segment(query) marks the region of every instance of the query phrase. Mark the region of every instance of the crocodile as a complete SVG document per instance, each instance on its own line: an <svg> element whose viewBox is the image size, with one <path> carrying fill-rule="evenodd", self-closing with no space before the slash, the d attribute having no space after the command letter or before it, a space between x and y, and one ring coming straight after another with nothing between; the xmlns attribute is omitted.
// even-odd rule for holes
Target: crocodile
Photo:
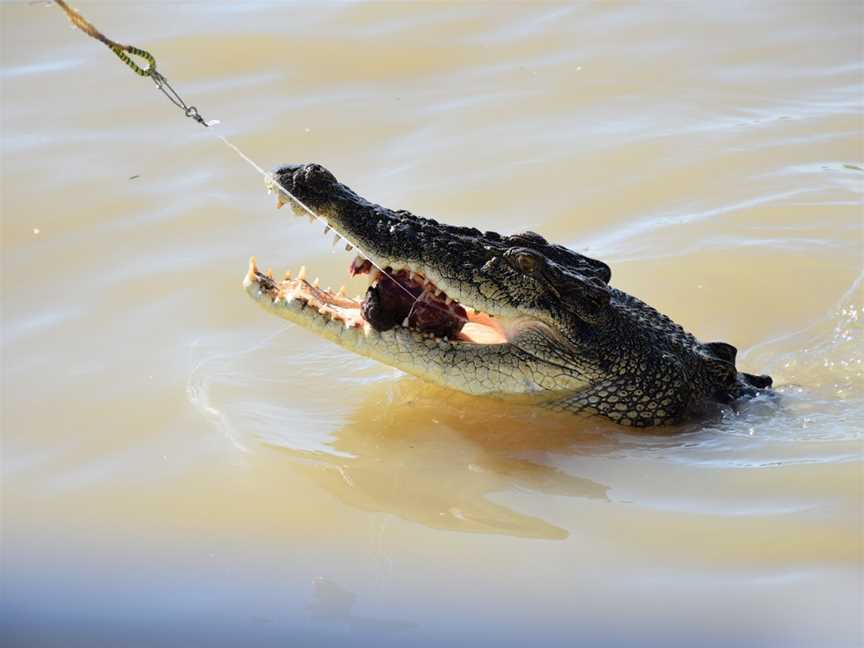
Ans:
<svg viewBox="0 0 864 648"><path fill-rule="evenodd" d="M350 276L365 275L370 282L366 295L353 299L308 281L304 270L277 280L271 271L261 272L253 256L243 283L246 292L263 308L345 348L424 379L469 394L508 398L562 411L600 415L622 425L638 427L666 425L682 421L708 403L728 403L769 390L772 378L737 371L735 346L722 342L702 343L668 317L612 285L609 265L578 253L530 231L511 235L445 224L401 210L392 210L367 201L338 180L320 164L283 165L268 175L269 187L277 192L277 208L289 203L296 216L325 221L324 235L331 231L359 253L347 269Z"/></svg>

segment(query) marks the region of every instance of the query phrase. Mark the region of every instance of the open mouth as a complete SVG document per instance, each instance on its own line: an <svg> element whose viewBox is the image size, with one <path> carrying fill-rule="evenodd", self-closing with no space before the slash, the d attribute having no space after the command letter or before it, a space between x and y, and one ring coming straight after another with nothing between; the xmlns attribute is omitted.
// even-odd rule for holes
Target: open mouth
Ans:
<svg viewBox="0 0 864 648"><path fill-rule="evenodd" d="M353 299L346 296L344 289L335 292L319 287L318 280L307 282L305 266L294 276L289 272L278 282L270 270L261 273L253 256L244 283L248 288L253 282L257 283L262 294L271 299L274 306L282 302L329 320L341 322L346 329L359 329L368 335L373 330L381 332L400 327L446 342L477 344L499 344L508 342L508 336L504 326L488 314L476 311L468 305L458 303L425 276L423 272L404 267L380 266L371 259L358 255L348 267L350 277L361 275L368 277L369 285L365 295ZM296 215L305 215L314 221L313 217L304 210L292 204ZM277 208L285 204L286 199L277 191ZM332 229L327 225L324 230L325 236ZM352 249L349 243L345 250Z"/></svg>

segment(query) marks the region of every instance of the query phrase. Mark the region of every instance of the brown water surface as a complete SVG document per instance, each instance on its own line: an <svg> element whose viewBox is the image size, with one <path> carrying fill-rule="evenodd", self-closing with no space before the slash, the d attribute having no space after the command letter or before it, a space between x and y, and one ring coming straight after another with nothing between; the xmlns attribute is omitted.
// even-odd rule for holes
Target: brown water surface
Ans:
<svg viewBox="0 0 864 648"><path fill-rule="evenodd" d="M331 251L319 228L275 211L259 175L93 41L72 30L54 7L25 2L2 4L2 617L3 645L297 645L307 642L424 645L441 641L557 644L850 646L862 641L862 422L864 415L862 256L864 13L855 3L700 3L650 6L460 3L274 5L270 3L78 3L86 15L109 35L151 50L177 89L262 166L319 160L362 195L382 204L451 222L511 233L528 228L610 263L615 286L638 295L706 340L725 340L739 347L742 369L773 374L781 395L679 430L642 433L448 392L346 352L257 309L239 286L251 253L280 271L304 264L327 285L341 285L351 254Z"/></svg>

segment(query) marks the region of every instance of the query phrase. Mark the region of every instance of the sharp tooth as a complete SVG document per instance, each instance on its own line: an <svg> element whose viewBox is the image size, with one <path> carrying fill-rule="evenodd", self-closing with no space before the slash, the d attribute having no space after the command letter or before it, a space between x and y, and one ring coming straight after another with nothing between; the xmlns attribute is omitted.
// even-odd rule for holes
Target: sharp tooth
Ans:
<svg viewBox="0 0 864 648"><path fill-rule="evenodd" d="M276 208L278 209L285 205L288 202L284 195L279 191L277 189Z"/></svg>
<svg viewBox="0 0 864 648"><path fill-rule="evenodd" d="M272 268L268 268L266 272L266 276L270 279L273 279L274 275L273 274Z"/></svg>
<svg viewBox="0 0 864 648"><path fill-rule="evenodd" d="M403 327L408 328L409 326L409 317L408 319L407 315L402 324Z"/></svg>
<svg viewBox="0 0 864 648"><path fill-rule="evenodd" d="M349 243L346 243L345 248L346 251L349 252L353 250L353 246Z"/></svg>
<svg viewBox="0 0 864 648"><path fill-rule="evenodd" d="M250 283L256 280L256 274L258 270L256 263L256 259L253 255L249 260L248 271L245 280L246 283Z"/></svg>
<svg viewBox="0 0 864 648"><path fill-rule="evenodd" d="M326 236L329 232L331 229L329 225L325 225L325 227L323 231L323 234Z"/></svg>
<svg viewBox="0 0 864 648"><path fill-rule="evenodd" d="M307 212L307 216L310 223L314 223L315 222L315 218L312 214Z"/></svg>
<svg viewBox="0 0 864 648"><path fill-rule="evenodd" d="M318 288L319 286L319 277L316 277L312 283L313 287Z"/></svg>
<svg viewBox="0 0 864 648"><path fill-rule="evenodd" d="M331 247L335 247L337 243L341 240L341 238L338 234L334 234L334 236L333 240L331 244Z"/></svg>
<svg viewBox="0 0 864 648"><path fill-rule="evenodd" d="M299 269L297 277L299 281L304 281L306 276L306 269L305 265Z"/></svg>
<svg viewBox="0 0 864 648"><path fill-rule="evenodd" d="M346 288L343 284L343 286L341 286L336 296L343 297L346 295Z"/></svg>

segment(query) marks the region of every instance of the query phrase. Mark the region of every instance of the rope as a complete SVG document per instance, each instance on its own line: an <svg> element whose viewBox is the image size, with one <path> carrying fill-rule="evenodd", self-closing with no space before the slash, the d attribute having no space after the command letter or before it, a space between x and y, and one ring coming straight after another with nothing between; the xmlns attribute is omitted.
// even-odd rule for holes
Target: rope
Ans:
<svg viewBox="0 0 864 648"><path fill-rule="evenodd" d="M54 0L67 16L72 24L89 36L103 43L139 76L151 78L162 93L187 116L209 129L220 124L219 120L206 121L195 106L188 105L170 84L165 76L157 71L155 58L146 50L116 42L106 36L63 0ZM408 315L409 319L420 299L381 267L359 246L329 223L277 181L273 175L267 172L226 137L216 132L215 128L210 131L263 177L268 188L275 186L287 197L304 211L319 221L324 221L331 230L346 241L366 260L414 300ZM427 305L447 313L451 317L467 322L467 318L462 317L434 303L425 302ZM148 63L147 67L142 69L129 55L142 57Z"/></svg>
<svg viewBox="0 0 864 648"><path fill-rule="evenodd" d="M56 4L64 11L72 24L86 34L108 46L117 56L140 76L151 76L156 68L156 62L152 55L144 50L127 45L121 44L108 38L78 12L62 0L55 0ZM128 56L127 53L146 59L148 68L142 68Z"/></svg>

